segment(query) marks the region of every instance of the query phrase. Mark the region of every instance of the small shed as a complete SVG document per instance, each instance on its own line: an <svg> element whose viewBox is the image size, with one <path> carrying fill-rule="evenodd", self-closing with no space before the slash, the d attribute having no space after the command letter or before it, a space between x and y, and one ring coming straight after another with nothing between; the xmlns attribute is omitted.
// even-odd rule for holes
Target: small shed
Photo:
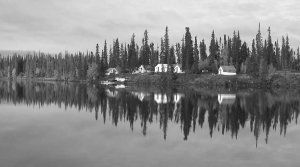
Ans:
<svg viewBox="0 0 300 167"><path fill-rule="evenodd" d="M218 74L221 75L236 75L236 70L234 66L220 66L219 71L218 69Z"/></svg>
<svg viewBox="0 0 300 167"><path fill-rule="evenodd" d="M151 66L149 65L141 65L137 70L135 73L142 73L151 72Z"/></svg>
<svg viewBox="0 0 300 167"><path fill-rule="evenodd" d="M115 68L108 68L106 71L105 75L118 74L119 73L117 69Z"/></svg>
<svg viewBox="0 0 300 167"><path fill-rule="evenodd" d="M174 73L183 73L182 69L182 65L180 64L176 64L172 65L173 67Z"/></svg>
<svg viewBox="0 0 300 167"><path fill-rule="evenodd" d="M138 68L138 72L141 73L145 73L146 71L146 69L144 65L142 65Z"/></svg>

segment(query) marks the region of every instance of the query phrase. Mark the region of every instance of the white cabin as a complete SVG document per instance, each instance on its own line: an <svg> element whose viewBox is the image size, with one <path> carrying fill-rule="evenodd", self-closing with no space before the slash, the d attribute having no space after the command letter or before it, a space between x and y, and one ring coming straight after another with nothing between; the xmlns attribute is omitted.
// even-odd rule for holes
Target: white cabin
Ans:
<svg viewBox="0 0 300 167"><path fill-rule="evenodd" d="M157 73L160 72L167 72L167 69L168 65L166 64L157 64L155 67L155 71L153 71Z"/></svg>
<svg viewBox="0 0 300 167"><path fill-rule="evenodd" d="M236 75L236 70L234 66L220 66L219 71L218 69L218 74L221 75Z"/></svg>

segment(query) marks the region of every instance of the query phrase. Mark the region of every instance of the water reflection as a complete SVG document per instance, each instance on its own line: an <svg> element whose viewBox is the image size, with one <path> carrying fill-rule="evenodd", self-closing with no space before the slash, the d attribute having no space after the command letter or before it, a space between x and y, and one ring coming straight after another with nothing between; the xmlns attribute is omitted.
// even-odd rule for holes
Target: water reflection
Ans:
<svg viewBox="0 0 300 167"><path fill-rule="evenodd" d="M129 122L131 130L133 130L134 124L140 121L143 135L147 136L147 128L153 121L157 120L162 131L164 139L167 139L168 122L173 122L180 125L184 140L188 140L188 137L191 132L195 132L196 128L203 128L205 121L207 121L210 138L215 133L230 134L232 138L238 138L239 130L245 128L248 121L251 130L257 143L259 136L264 136L267 144L270 131L279 129L280 135L285 135L289 124L294 121L297 122L300 106L299 93L285 92L267 92L257 91L241 93L221 93L202 90L190 91L178 89L154 89L150 91L133 87L128 87L120 89L113 87L103 87L99 85L92 85L72 83L30 82L12 82L0 81L0 102L8 102L17 105L21 103L29 106L33 105L43 107L50 104L56 104L59 108L63 107L67 110L70 107L76 107L79 111L84 110L95 113L95 120L102 116L104 122L111 121L116 127L119 121L124 121Z"/></svg>

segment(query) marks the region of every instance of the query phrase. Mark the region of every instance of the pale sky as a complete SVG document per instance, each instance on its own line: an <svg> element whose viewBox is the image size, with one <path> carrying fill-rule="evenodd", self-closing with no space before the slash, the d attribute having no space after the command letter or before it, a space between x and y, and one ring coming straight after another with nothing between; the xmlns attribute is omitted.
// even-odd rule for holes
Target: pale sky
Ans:
<svg viewBox="0 0 300 167"><path fill-rule="evenodd" d="M294 0L199 0L92 0L0 0L0 50L33 50L54 53L63 52L66 50L73 53L77 51L85 51L87 50L95 52L96 42L102 50L105 38L110 46L115 38L119 38L120 43L129 43L133 32L136 36L136 41L140 46L142 40L144 31L147 29L149 33L149 41L154 43L160 45L160 38L164 36L166 25L169 29L169 36L171 45L181 41L181 39L185 32L185 27L190 27L190 31L193 38L197 35L198 41L204 38L208 47L213 29L217 37L223 38L224 34L232 36L234 30L240 30L241 39L247 42L250 46L257 32L259 21L261 24L261 29L263 38L267 38L267 27L271 26L271 33L273 42L278 39L281 45L282 36L289 34L290 44L295 50L300 44L300 0Z"/></svg>

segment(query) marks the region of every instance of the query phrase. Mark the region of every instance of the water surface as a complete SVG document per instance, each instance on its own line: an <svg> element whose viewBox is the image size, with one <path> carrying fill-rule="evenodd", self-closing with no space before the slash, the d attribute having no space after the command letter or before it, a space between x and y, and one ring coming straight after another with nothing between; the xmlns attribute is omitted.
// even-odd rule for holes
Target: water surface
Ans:
<svg viewBox="0 0 300 167"><path fill-rule="evenodd" d="M125 88L120 87L70 83L26 82L0 81L0 158L1 166L12 167L24 167L43 166L60 167L64 166L77 167L87 166L91 167L106 166L235 166L299 166L300 128L297 123L300 106L300 92L278 91L241 90L210 90L180 87L171 89L154 87L148 88L130 86Z"/></svg>

